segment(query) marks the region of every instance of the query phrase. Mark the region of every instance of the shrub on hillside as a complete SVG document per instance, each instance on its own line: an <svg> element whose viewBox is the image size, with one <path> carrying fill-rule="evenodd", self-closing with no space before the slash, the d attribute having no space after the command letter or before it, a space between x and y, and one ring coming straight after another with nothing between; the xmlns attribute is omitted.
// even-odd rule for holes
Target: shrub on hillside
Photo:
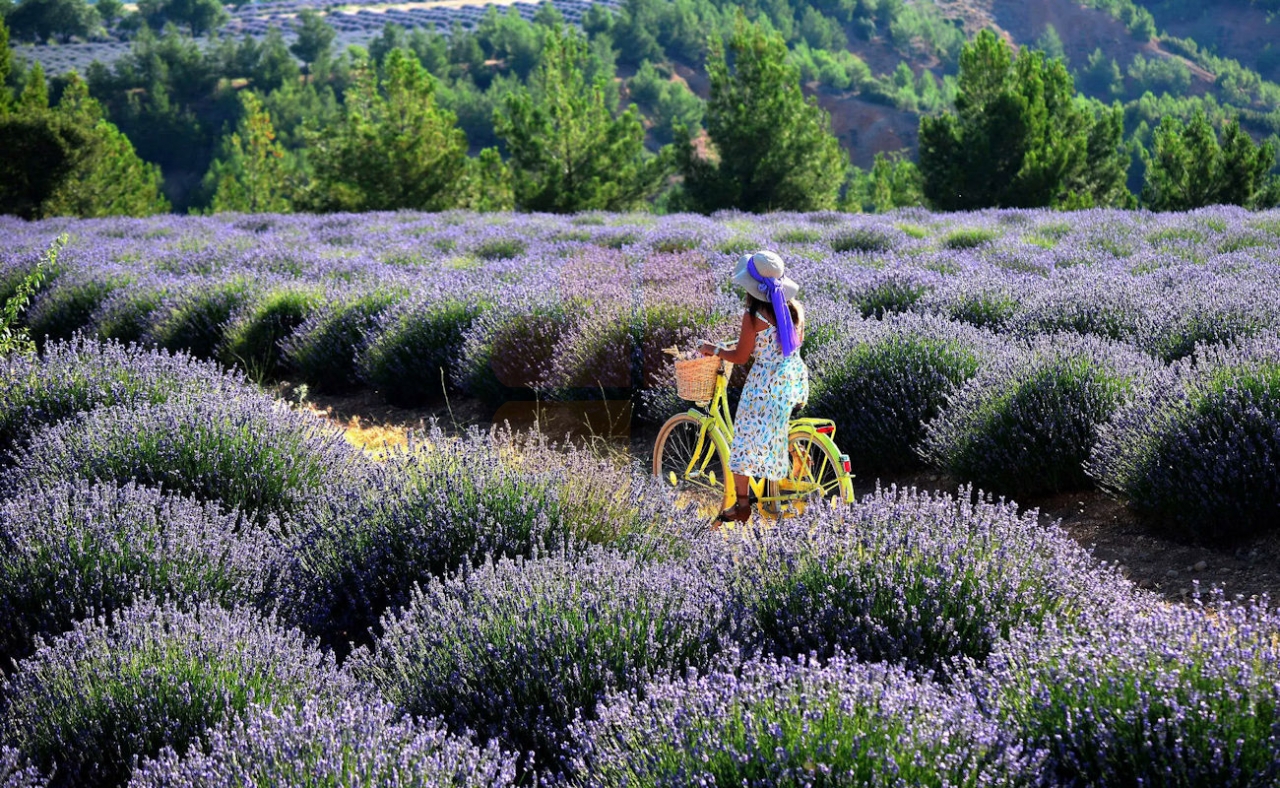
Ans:
<svg viewBox="0 0 1280 788"><path fill-rule="evenodd" d="M180 752L211 728L246 710L251 703L285 707L317 699L331 703L359 691L335 666L332 657L317 650L295 631L284 631L252 609L229 610L207 603L187 612L172 604L142 602L109 618L86 619L58 638L43 644L34 655L19 662L4 684L0 722L10 745L53 778L53 786L124 785L136 758L158 755L166 745Z"/></svg>
<svg viewBox="0 0 1280 788"><path fill-rule="evenodd" d="M931 465L987 491L1003 495L1022 496L1087 488L1090 482L1083 465L1096 441L1099 429L1129 397L1149 384L1159 369L1155 361L1129 347L1095 337L1061 334L1032 339L1028 344L994 357L978 374L950 395L941 413L928 424L921 454Z"/></svg>
<svg viewBox="0 0 1280 788"><path fill-rule="evenodd" d="M1201 347L1197 355L1174 364L1171 374L1121 408L1103 429L1086 469L1099 485L1125 499L1133 508L1193 536L1210 541L1253 536L1280 528L1280 480L1276 473L1280 456L1280 351L1273 335L1229 345Z"/></svg>
<svg viewBox="0 0 1280 788"><path fill-rule="evenodd" d="M582 785L598 788L630 786L743 785L757 786L852 785L871 787L989 785L1017 784L1034 765L966 694L949 691L889 664L861 664L840 657L824 662L804 659L747 662L734 672L721 671L649 684L643 691L611 696L599 708L599 719L576 726L575 770Z"/></svg>
<svg viewBox="0 0 1280 788"><path fill-rule="evenodd" d="M110 614L143 597L219 602L227 605L263 603L269 600L281 558L274 537L244 526L240 515L220 513L217 507L130 483L120 486L67 480L0 502L0 664L29 655L37 635L54 636L66 631L77 621L95 614Z"/></svg>

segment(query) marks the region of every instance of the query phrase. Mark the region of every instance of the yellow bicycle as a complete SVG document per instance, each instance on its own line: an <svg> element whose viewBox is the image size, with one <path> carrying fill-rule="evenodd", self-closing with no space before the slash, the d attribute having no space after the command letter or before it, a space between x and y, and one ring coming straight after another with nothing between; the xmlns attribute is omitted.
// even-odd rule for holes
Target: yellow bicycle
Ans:
<svg viewBox="0 0 1280 788"><path fill-rule="evenodd" d="M677 363L677 380L681 398L695 401L696 407L667 419L656 438L653 459L653 473L673 488L681 500L697 502L699 509L716 513L735 504L736 494L729 466L729 449L733 435L733 424L727 400L727 384L732 365L714 357ZM838 450L834 441L835 425L830 419L800 418L788 422L788 449L791 465L787 478L777 481L750 478L749 487L761 515L775 519L800 515L813 501L824 500L852 503L854 494L849 457ZM698 382L690 383L680 375L681 367L698 368ZM714 367L714 381L707 373L707 367Z"/></svg>

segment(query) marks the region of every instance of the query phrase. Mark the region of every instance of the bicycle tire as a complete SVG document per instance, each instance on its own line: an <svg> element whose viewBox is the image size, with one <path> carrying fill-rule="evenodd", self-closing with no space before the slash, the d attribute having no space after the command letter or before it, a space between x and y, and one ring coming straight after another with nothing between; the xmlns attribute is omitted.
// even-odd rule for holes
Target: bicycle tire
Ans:
<svg viewBox="0 0 1280 788"><path fill-rule="evenodd" d="M808 489L808 494L797 495L800 500L828 500L833 498L845 503L852 503L853 494L851 477L844 472L839 451L828 439L824 439L807 430L793 430L788 437L788 452L791 463L788 481L794 492L801 493Z"/></svg>
<svg viewBox="0 0 1280 788"><path fill-rule="evenodd" d="M710 459L707 476L690 475L685 472L693 460L702 421L688 414L676 414L664 423L655 441L653 460L653 473L669 488L675 491L679 499L695 501L700 511L713 516L733 505L735 496L726 450L708 434L701 452L714 451L717 456Z"/></svg>

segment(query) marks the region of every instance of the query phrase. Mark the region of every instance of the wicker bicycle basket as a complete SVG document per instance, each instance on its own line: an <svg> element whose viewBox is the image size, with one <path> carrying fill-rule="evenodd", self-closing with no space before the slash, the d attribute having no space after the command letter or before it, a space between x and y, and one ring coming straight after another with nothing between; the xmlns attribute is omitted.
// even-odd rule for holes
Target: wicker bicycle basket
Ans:
<svg viewBox="0 0 1280 788"><path fill-rule="evenodd" d="M712 399L715 389L717 376L722 360L714 355L700 358L684 360L678 359L674 362L678 397L682 399L698 402L706 402Z"/></svg>

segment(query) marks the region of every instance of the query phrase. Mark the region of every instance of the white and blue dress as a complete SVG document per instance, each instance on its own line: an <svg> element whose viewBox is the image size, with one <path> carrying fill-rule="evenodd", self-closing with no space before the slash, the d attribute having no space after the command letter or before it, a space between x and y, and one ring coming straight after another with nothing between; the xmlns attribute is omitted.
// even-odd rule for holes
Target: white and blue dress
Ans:
<svg viewBox="0 0 1280 788"><path fill-rule="evenodd" d="M787 430L793 408L808 401L809 392L808 370L797 350L789 356L783 356L775 325L756 333L752 356L754 363L748 375L734 420L729 466L732 472L742 475L773 480L785 479L790 469L787 447Z"/></svg>

